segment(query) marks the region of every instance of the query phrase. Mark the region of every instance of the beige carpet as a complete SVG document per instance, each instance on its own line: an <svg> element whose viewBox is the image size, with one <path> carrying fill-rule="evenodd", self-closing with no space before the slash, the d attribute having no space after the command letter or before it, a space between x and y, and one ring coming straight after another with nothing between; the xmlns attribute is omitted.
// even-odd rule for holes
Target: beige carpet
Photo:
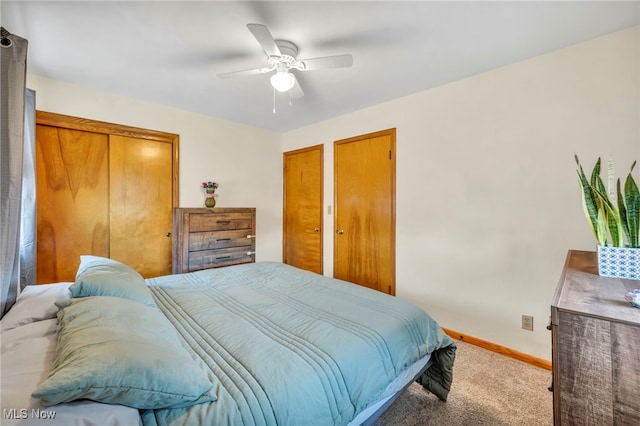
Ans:
<svg viewBox="0 0 640 426"><path fill-rule="evenodd" d="M497 426L508 425L545 426L553 424L552 403L552 394L547 388L552 372L495 353L466 343L456 341L458 347L454 369L454 380L448 400L445 404L414 382L376 422L374 426L402 426L417 425L462 426L484 425Z"/></svg>

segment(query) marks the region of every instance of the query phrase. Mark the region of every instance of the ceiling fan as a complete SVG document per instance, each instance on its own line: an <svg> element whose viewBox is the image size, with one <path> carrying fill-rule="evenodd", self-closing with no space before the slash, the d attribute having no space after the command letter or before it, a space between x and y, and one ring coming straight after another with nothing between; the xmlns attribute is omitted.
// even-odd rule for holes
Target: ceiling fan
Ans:
<svg viewBox="0 0 640 426"><path fill-rule="evenodd" d="M275 71L270 80L271 84L275 90L290 93L291 98L301 98L304 94L295 76L291 71L306 71L330 68L340 68L351 67L353 63L352 54L346 54L297 60L298 47L291 42L284 40L275 40L267 27L261 24L249 23L247 27L262 47L268 59L268 66L239 71L218 74L218 78L229 78L259 74L263 74Z"/></svg>

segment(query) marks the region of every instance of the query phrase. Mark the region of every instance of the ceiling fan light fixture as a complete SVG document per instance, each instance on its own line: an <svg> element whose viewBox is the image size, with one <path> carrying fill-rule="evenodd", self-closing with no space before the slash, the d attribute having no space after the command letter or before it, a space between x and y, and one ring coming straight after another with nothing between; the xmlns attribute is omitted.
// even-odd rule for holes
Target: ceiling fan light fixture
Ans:
<svg viewBox="0 0 640 426"><path fill-rule="evenodd" d="M274 74L270 79L271 85L277 90L281 92L286 92L290 90L295 84L296 80L294 75L285 70L283 71L279 71Z"/></svg>

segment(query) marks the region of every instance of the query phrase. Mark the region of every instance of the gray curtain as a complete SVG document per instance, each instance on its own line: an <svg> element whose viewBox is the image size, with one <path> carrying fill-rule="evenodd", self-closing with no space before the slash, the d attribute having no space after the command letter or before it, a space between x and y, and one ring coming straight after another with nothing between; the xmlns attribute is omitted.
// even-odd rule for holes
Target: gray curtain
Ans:
<svg viewBox="0 0 640 426"><path fill-rule="evenodd" d="M19 251L22 195L25 107L27 40L8 33L4 28L0 28L0 223L0 316L4 314L14 303L18 293L20 272Z"/></svg>

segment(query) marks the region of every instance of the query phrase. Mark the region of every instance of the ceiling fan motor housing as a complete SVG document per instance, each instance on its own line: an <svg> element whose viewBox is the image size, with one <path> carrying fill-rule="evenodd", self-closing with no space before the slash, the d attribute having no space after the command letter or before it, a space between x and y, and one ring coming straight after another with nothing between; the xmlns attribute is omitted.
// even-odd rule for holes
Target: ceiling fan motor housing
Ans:
<svg viewBox="0 0 640 426"><path fill-rule="evenodd" d="M284 40L274 40L279 49L281 53L281 57L274 56L270 56L269 60L272 64L276 64L280 62L284 62L290 65L296 60L298 49L296 45L288 41Z"/></svg>

